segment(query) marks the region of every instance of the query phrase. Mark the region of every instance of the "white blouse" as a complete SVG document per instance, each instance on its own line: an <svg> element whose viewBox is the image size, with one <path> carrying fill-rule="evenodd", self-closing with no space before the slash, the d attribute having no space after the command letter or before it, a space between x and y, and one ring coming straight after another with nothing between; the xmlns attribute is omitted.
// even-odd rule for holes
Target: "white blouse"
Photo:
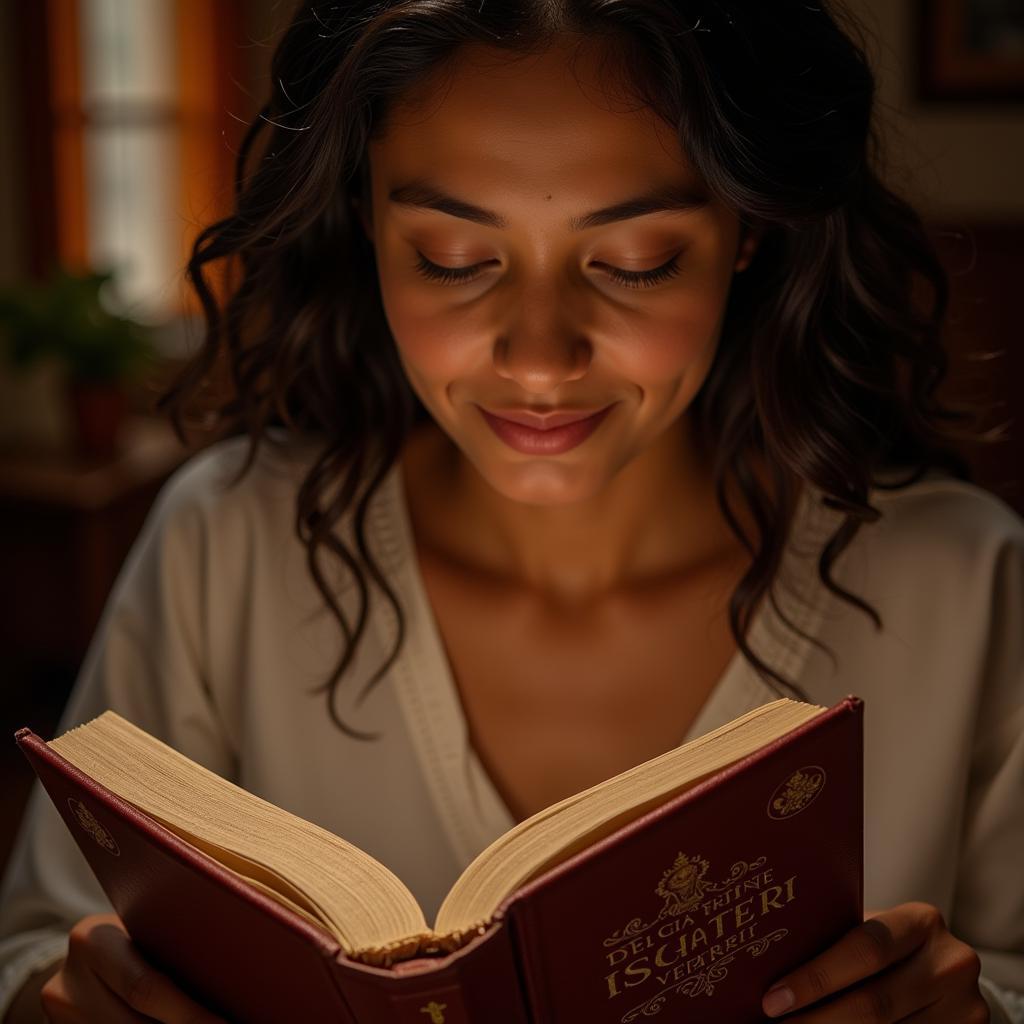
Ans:
<svg viewBox="0 0 1024 1024"><path fill-rule="evenodd" d="M476 855L515 823L468 739L467 722L418 566L400 467L393 467L370 505L366 540L404 608L406 634L399 658L359 704L356 697L391 652L398 624L393 609L372 582L367 627L335 701L340 718L350 726L382 735L375 743L352 739L331 722L322 685L343 651L343 637L306 570L305 547L293 533L295 491L316 451L310 441L275 450L263 445L253 467L235 488L225 488L248 443L234 437L193 456L165 485L119 576L55 734L113 709L212 771L361 847L394 871L417 897L429 923L451 884ZM868 496L884 516L861 530L833 566L836 582L876 607L885 628L827 590L817 576L816 556L842 515L823 506L816 489L805 487L775 588L779 606L800 628L833 650L836 660L786 627L768 599L760 603L747 640L758 655L825 707L852 693L864 699L865 909L881 909L912 900L936 904L954 935L978 950L993 1024L1024 1022L1024 612L1024 521L998 496L935 472L912 486ZM36 780L0 891L0 1020L28 975L66 954L68 930L80 917L112 909L59 815ZM680 744L778 696L737 652ZM329 573L351 624L359 611L358 590L339 563ZM349 516L338 529L350 541L355 535Z"/></svg>

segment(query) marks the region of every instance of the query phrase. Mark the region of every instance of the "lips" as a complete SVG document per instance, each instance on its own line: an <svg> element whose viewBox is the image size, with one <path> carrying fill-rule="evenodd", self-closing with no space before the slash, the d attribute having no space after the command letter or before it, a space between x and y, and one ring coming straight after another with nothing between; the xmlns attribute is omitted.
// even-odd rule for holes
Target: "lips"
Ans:
<svg viewBox="0 0 1024 1024"><path fill-rule="evenodd" d="M547 429L540 429L514 421L506 416L525 418L530 414L525 410L503 410L503 415L495 415L478 406L482 416L493 432L508 447L522 454L530 456L550 457L562 455L582 444L595 432L613 408L609 405L592 413L586 410L565 410L547 413ZM571 418L570 422L555 426L555 421ZM537 418L542 419L546 417L533 414Z"/></svg>
<svg viewBox="0 0 1024 1024"><path fill-rule="evenodd" d="M494 416L536 430L547 431L586 419L602 411L604 407L590 409L549 411L542 414L532 411L520 409L491 409L483 410Z"/></svg>

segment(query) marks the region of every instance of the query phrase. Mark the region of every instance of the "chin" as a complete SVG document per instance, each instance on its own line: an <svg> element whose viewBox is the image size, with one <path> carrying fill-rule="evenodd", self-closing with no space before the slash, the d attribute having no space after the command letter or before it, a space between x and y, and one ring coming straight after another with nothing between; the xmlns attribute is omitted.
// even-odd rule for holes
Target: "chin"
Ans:
<svg viewBox="0 0 1024 1024"><path fill-rule="evenodd" d="M509 453L516 458L500 460L492 456L473 461L479 473L492 488L507 499L521 504L546 507L568 506L590 499L602 491L610 481L595 463L587 464L583 461L575 463L561 457L527 457Z"/></svg>

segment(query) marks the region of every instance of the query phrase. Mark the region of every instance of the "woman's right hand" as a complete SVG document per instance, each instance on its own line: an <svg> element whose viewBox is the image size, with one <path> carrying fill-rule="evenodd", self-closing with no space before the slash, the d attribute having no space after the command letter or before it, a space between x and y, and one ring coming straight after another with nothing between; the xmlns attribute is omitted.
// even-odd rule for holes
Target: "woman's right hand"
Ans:
<svg viewBox="0 0 1024 1024"><path fill-rule="evenodd" d="M133 944L119 916L112 913L88 915L78 921L70 931L67 958L41 988L40 997L44 1012L51 1024L138 1024L155 1020L167 1024L227 1024L222 1019L195 1002L164 974L149 964Z"/></svg>

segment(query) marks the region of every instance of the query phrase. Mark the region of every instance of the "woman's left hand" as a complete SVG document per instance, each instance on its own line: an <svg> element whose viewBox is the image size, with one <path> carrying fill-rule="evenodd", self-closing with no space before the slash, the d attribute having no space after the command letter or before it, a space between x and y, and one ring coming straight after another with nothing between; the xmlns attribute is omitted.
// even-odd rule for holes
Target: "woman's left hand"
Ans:
<svg viewBox="0 0 1024 1024"><path fill-rule="evenodd" d="M790 989L795 999L785 1008L774 1009L766 993L762 1008L768 1016L785 1015L786 1024L880 1024L908 1020L918 1024L989 1024L989 1010L977 984L982 965L975 949L950 934L939 909L924 902L908 902L886 910L866 912L864 922L847 933L834 945L775 982L769 991L782 987ZM828 996L827 1005L814 1005Z"/></svg>

